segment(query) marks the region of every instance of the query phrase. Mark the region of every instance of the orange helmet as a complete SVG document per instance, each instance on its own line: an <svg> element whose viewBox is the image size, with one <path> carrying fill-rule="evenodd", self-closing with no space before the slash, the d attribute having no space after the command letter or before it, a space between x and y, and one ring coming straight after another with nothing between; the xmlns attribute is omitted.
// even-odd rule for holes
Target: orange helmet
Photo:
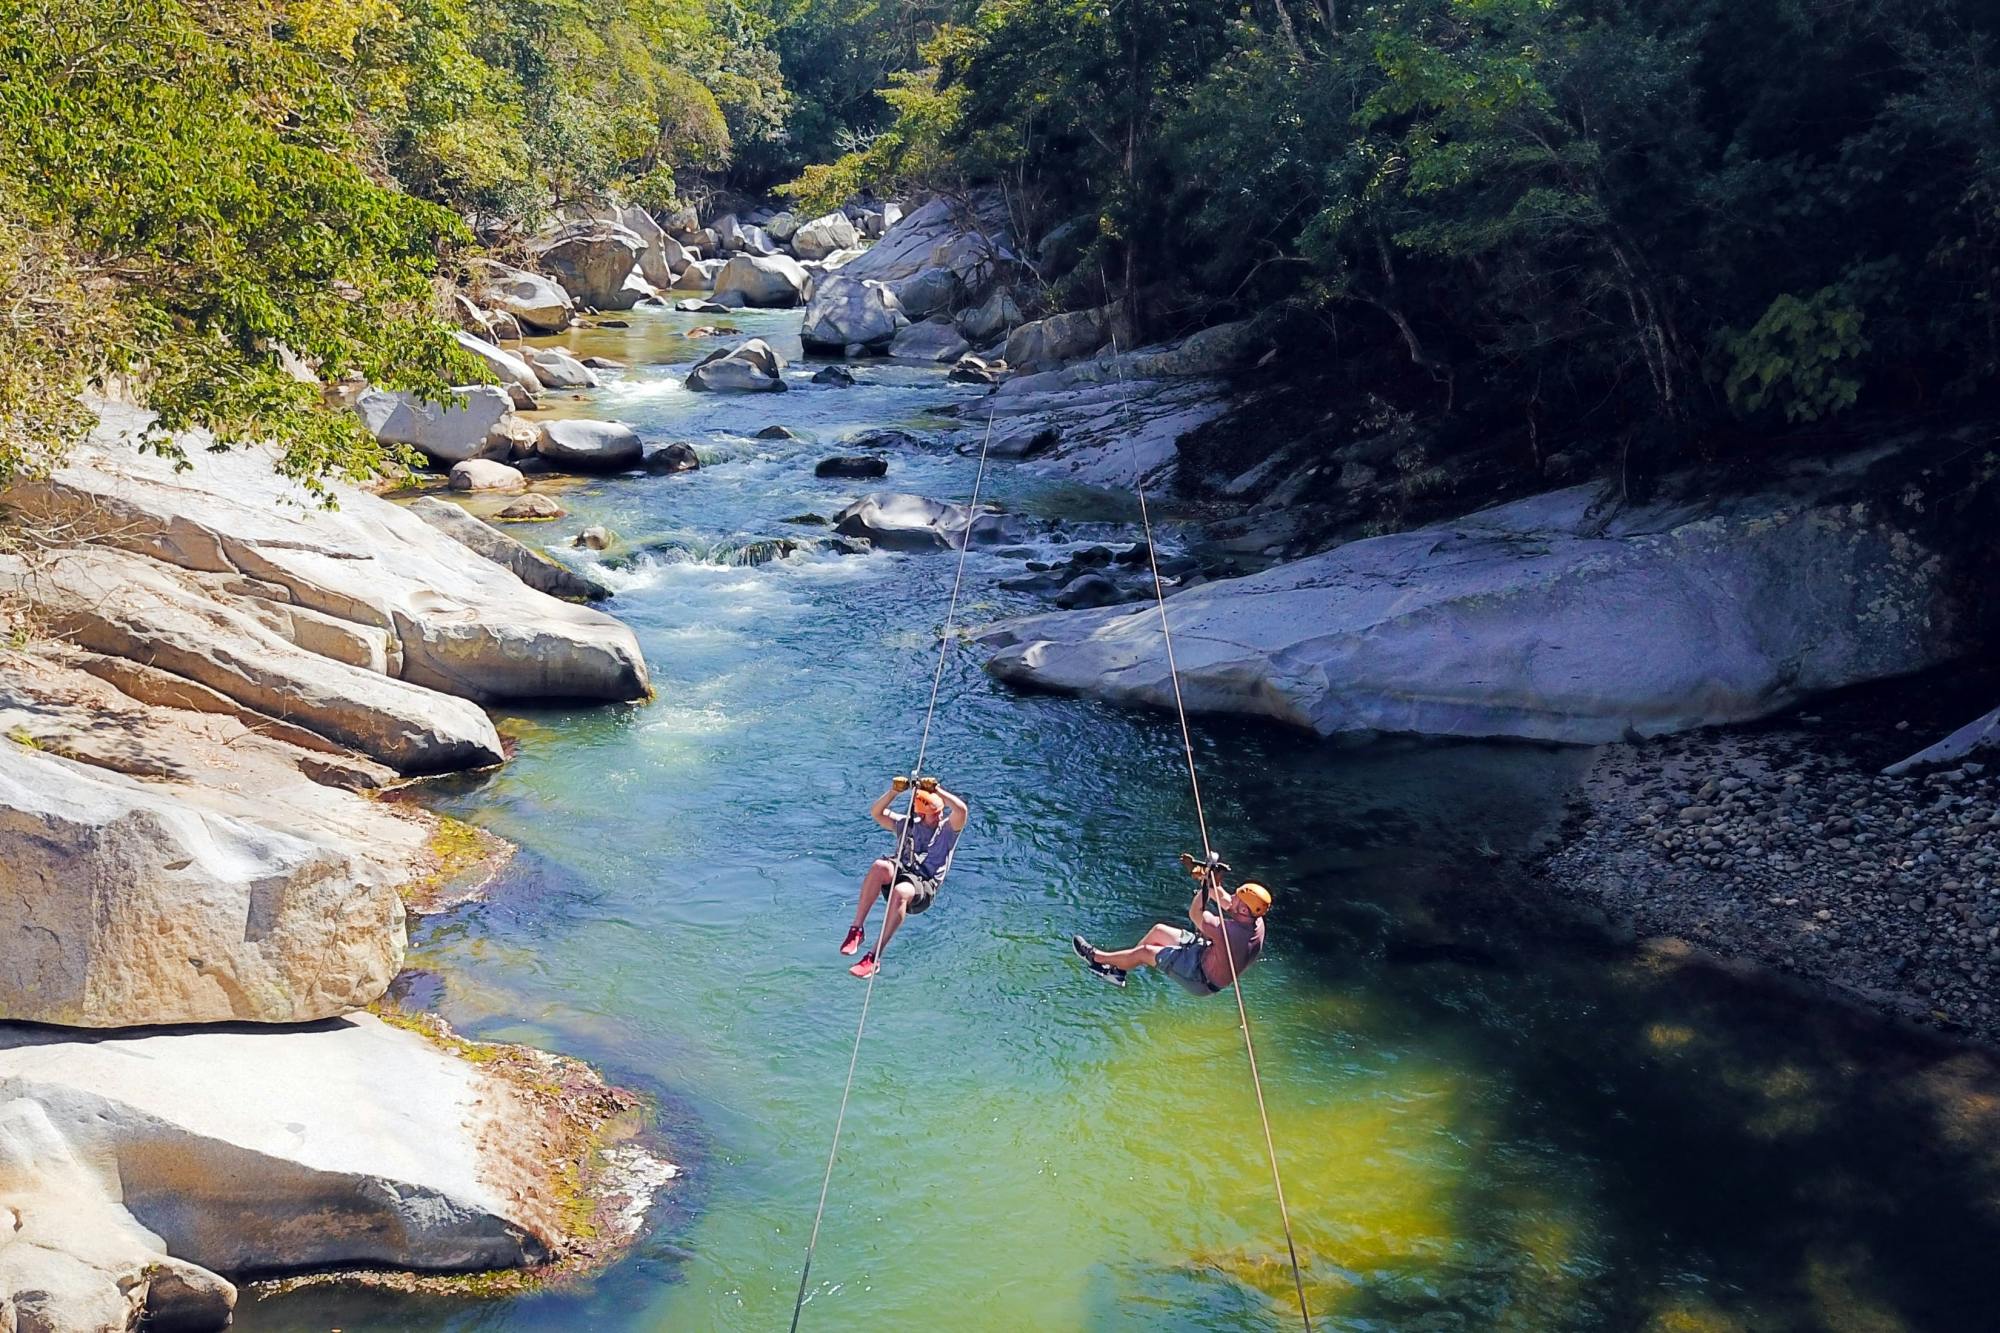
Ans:
<svg viewBox="0 0 2000 1333"><path fill-rule="evenodd" d="M1234 900L1245 904L1254 916L1262 916L1270 910L1273 900L1270 891L1263 885L1253 882L1247 882L1238 887L1233 896Z"/></svg>
<svg viewBox="0 0 2000 1333"><path fill-rule="evenodd" d="M920 791L915 794L913 801L913 809L919 816L934 815L941 815L945 807L943 799L934 792Z"/></svg>

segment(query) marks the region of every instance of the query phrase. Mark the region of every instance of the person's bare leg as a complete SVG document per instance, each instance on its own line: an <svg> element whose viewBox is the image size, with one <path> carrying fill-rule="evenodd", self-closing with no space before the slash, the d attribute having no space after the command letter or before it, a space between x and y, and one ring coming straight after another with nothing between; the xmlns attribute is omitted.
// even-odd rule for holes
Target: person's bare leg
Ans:
<svg viewBox="0 0 2000 1333"><path fill-rule="evenodd" d="M1093 950L1093 961L1123 971L1154 965L1161 950L1178 942L1180 933L1178 929L1164 924L1155 924L1137 945L1125 950L1115 951Z"/></svg>
<svg viewBox="0 0 2000 1333"><path fill-rule="evenodd" d="M862 881L859 903L852 925L854 929L862 928L869 913L894 874L894 864L886 859L879 859L874 862Z"/></svg>
<svg viewBox="0 0 2000 1333"><path fill-rule="evenodd" d="M879 965L888 943L907 915L907 905L913 896L913 890L906 884L898 884L890 891L884 923L877 941L871 953Z"/></svg>

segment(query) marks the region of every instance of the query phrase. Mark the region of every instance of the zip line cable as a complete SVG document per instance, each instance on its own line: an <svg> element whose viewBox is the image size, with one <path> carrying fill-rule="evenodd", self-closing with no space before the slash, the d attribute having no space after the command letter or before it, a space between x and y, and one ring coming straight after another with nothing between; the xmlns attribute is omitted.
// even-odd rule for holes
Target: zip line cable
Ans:
<svg viewBox="0 0 2000 1333"><path fill-rule="evenodd" d="M905 815L895 854L895 864L900 865L909 838L910 822L914 817L915 779L922 774L944 670L952 638L952 631L984 479L995 413L989 411L950 594L937 661L933 675L915 766L911 769L911 808ZM868 976L833 1135L805 1257L790 1328L797 1333L808 1288L811 1267L822 1222L872 996L881 961L878 956L876 969ZM894 877L887 890L893 895Z"/></svg>
<svg viewBox="0 0 2000 1333"><path fill-rule="evenodd" d="M1172 691L1201 840L1209 890L1216 888L1213 851L1206 822L1189 721L1181 687L1148 506L1143 471L1135 470L1134 487L1140 510ZM1306 1333L1312 1333L1312 1323L1259 1070L1249 1018L1232 947L1226 927L1219 932L1228 964L1271 1173L1288 1252L1301 1319ZM1121 414L1129 427L1133 417L1115 327L1111 331L1112 364L1120 390Z"/></svg>

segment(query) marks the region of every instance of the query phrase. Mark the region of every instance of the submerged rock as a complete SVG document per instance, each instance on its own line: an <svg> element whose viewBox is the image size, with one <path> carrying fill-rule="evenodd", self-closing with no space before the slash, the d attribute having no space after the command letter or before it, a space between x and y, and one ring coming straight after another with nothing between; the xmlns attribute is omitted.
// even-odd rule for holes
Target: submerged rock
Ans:
<svg viewBox="0 0 2000 1333"><path fill-rule="evenodd" d="M834 516L833 527L841 535L869 539L878 548L898 550L957 549L969 543L974 546L1005 545L1022 539L1026 529L1017 521L983 505L976 514L966 507L903 493L877 492L852 503Z"/></svg>
<svg viewBox="0 0 2000 1333"><path fill-rule="evenodd" d="M1700 511L1662 506L1596 519L1593 490L1579 487L1490 509L1454 522L1361 541L1246 577L1209 583L1167 599L1185 698L1190 709L1269 716L1322 734L1390 732L1594 743L1758 718L1814 693L1931 666L1957 652L1960 617L1950 598L1942 562L1868 507L1756 496ZM1172 702L1156 612L1101 610L1028 618L989 631L993 672L1015 682L1168 707Z"/></svg>
<svg viewBox="0 0 2000 1333"><path fill-rule="evenodd" d="M535 493L526 495L497 511L496 518L507 521L545 521L566 517L567 511L556 499L544 494Z"/></svg>
<svg viewBox="0 0 2000 1333"><path fill-rule="evenodd" d="M825 366L812 376L812 383L836 387L853 387L856 383L856 378L850 369L840 366Z"/></svg>
<svg viewBox="0 0 2000 1333"><path fill-rule="evenodd" d="M643 465L647 472L653 474L671 474L699 470L700 460L693 446L684 442L671 442L646 454Z"/></svg>
<svg viewBox="0 0 2000 1333"><path fill-rule="evenodd" d="M814 467L815 477L874 478L885 476L888 468L887 460L877 456L842 455L823 459Z"/></svg>

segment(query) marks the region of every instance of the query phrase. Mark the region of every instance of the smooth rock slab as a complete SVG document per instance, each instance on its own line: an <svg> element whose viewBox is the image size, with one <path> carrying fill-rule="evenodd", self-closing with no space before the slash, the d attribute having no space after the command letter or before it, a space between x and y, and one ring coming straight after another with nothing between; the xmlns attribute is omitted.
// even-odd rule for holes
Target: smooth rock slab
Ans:
<svg viewBox="0 0 2000 1333"><path fill-rule="evenodd" d="M451 1270L517 1266L540 1258L555 1202L535 1173L539 1128L507 1084L414 1033L361 1014L286 1031L181 1031L70 1041L46 1029L0 1028L0 1104L44 1123L71 1159L86 1165L99 1199L115 1203L181 1261L226 1274L344 1265ZM25 1151L33 1163L57 1157L45 1134Z"/></svg>
<svg viewBox="0 0 2000 1333"><path fill-rule="evenodd" d="M482 259L473 261L474 289L476 295L487 304L511 316L522 325L539 332L557 332L567 327L574 319L574 303L562 286L548 277L516 268L495 261Z"/></svg>
<svg viewBox="0 0 2000 1333"><path fill-rule="evenodd" d="M407 774L446 772L501 762L502 749L491 722L477 705L299 645L283 636L248 607L173 566L106 546L56 551L30 565L19 557L0 556L0 586L29 591L41 601L52 633L96 652L147 663L207 686L255 711L296 723Z"/></svg>
<svg viewBox="0 0 2000 1333"><path fill-rule="evenodd" d="M330 847L254 822L198 808L132 778L0 740L0 938L7 940L7 965L0 969L0 1019L88 1027L239 1021L292 1024L334 1016L371 1003L385 992L401 965L405 943L403 906L392 887L364 881L347 857Z"/></svg>
<svg viewBox="0 0 2000 1333"><path fill-rule="evenodd" d="M1864 505L1799 503L1777 496L1752 497L1708 510L1656 507L1598 520L1593 489L1579 487L1498 507L1446 524L1360 541L1247 577L1208 583L1166 600L1187 707L1270 717L1325 735L1399 733L1594 743L1748 720L1782 709L1811 694L1929 667L1959 652L1960 625L1942 562ZM1168 708L1173 701L1155 609L1083 611L1011 621L986 633L994 673L1009 681Z"/></svg>
<svg viewBox="0 0 2000 1333"><path fill-rule="evenodd" d="M541 393L543 383L535 371L523 357L503 349L486 340L461 331L453 335L459 346L483 362L502 385L515 385L531 396Z"/></svg>
<svg viewBox="0 0 2000 1333"><path fill-rule="evenodd" d="M406 681L479 701L531 698L628 699L645 695L648 674L630 628L599 612L540 594L498 566L472 553L401 507L356 488L336 484L339 509L325 509L273 471L270 456L257 448L212 454L198 431L180 438L195 467L184 473L132 446L147 418L131 409L102 403L103 426L51 479L10 487L5 503L121 547L151 555L186 570L248 576L278 586L298 606L390 637L396 674Z"/></svg>

